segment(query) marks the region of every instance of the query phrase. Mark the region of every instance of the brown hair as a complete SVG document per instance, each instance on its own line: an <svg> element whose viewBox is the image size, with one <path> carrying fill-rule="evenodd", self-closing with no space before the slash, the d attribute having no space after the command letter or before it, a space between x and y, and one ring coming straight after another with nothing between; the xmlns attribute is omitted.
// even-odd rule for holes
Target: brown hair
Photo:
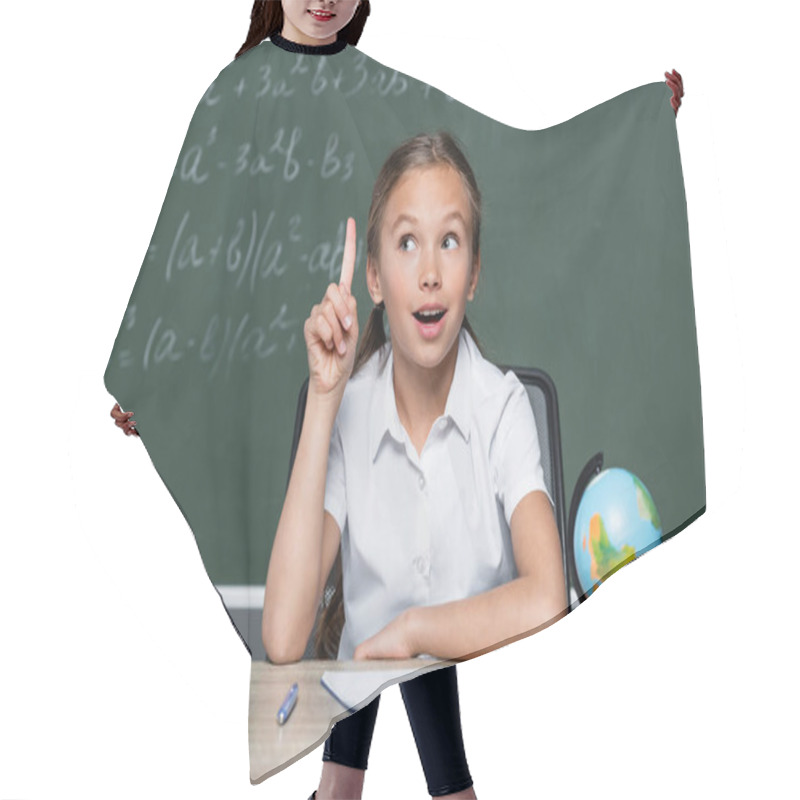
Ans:
<svg viewBox="0 0 800 800"><path fill-rule="evenodd" d="M432 135L420 134L404 142L393 151L383 165L374 186L367 224L367 254L377 265L380 255L380 237L385 210L392 191L400 179L410 170L446 164L453 168L460 176L470 201L472 237L471 245L473 270L476 265L480 250L481 194L473 171L455 137L447 132L441 131ZM318 623L315 644L316 658L336 658L344 620L343 583L340 553L335 562L330 575L335 579L335 588L332 594L327 590L323 598L323 610ZM358 346L352 376L387 342L383 322L383 303L373 307ZM467 330L483 356L483 350L465 314L461 327ZM387 347L382 357L381 370L385 367L389 351Z"/></svg>
<svg viewBox="0 0 800 800"><path fill-rule="evenodd" d="M255 0L251 12L251 21L249 30L245 41L236 54L236 59L257 45L266 38L282 31L284 22L283 8L280 0ZM337 39L345 39L351 45L355 46L359 40L370 11L370 0L361 0L353 17L347 25L338 32Z"/></svg>

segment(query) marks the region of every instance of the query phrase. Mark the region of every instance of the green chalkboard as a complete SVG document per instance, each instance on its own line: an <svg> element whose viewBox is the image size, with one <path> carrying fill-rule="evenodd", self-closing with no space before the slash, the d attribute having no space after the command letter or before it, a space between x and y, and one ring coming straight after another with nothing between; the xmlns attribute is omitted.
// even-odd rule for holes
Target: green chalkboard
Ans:
<svg viewBox="0 0 800 800"><path fill-rule="evenodd" d="M467 314L488 358L496 363L542 368L558 387L565 484L568 495L588 457L602 450L607 465L629 468L648 486L667 534L705 506L702 418L686 209L673 110L663 82L639 87L552 128L530 132L503 125L423 83L383 66L352 47L328 56L295 54L265 41L223 69L197 106L105 373L105 385L125 409L133 409L148 454L191 526L210 579L219 587L264 586L270 550L285 492L298 391L308 372L302 325L329 282L338 280L347 216L357 219L358 249L353 287L362 327L372 304L364 281L366 220L375 179L390 150L417 133L447 130L459 139L477 177L483 197L480 283Z"/></svg>

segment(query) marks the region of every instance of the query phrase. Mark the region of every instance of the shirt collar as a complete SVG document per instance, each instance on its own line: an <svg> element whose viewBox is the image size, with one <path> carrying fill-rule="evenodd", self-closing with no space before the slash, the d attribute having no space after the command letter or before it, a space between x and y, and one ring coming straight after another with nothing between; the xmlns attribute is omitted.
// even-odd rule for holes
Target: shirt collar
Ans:
<svg viewBox="0 0 800 800"><path fill-rule="evenodd" d="M370 408L369 449L370 456L373 463L387 432L401 445L407 437L398 416L393 384L393 353L389 343L389 353L384 369L377 377ZM468 332L462 328L459 334L458 350L455 369L443 417L451 419L467 443L470 438L471 404L469 386L470 362L473 356L470 345L474 346Z"/></svg>

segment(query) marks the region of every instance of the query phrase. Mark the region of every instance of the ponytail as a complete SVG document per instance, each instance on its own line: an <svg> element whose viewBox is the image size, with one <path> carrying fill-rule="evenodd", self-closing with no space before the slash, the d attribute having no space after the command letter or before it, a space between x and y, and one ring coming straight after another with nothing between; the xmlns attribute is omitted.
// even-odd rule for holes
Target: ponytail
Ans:
<svg viewBox="0 0 800 800"><path fill-rule="evenodd" d="M371 356L385 345L387 340L384 325L384 315L385 305L382 300L379 304L373 306L359 343L356 356L352 375L356 374L369 360ZM380 369L382 369L388 355L388 349Z"/></svg>

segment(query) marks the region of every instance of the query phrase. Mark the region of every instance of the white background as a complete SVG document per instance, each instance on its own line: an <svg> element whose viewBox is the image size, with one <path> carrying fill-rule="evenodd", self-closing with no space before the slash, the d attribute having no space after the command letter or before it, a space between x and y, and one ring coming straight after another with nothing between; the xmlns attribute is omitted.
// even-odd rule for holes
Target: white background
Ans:
<svg viewBox="0 0 800 800"><path fill-rule="evenodd" d="M470 764L480 798L789 797L796 780L798 699L797 620L793 589L798 575L797 402L789 390L796 367L797 333L797 102L790 3L512 2L377 0L360 47L378 60L431 83L502 121L529 129L549 127L677 67L686 80L678 127L688 205L704 410L708 512L679 536L618 573L584 607L544 633L459 667L463 720ZM0 554L0 798L306 798L317 784L320 750L255 788L249 784L247 717L250 663L202 568L192 536L138 440L124 437L112 424L102 378L119 324L151 236L187 125L200 96L242 43L249 23L250 0L146 0L118 3L83 0L2 5L3 100L2 449L4 468ZM364 798L426 797L425 785L397 688L384 693Z"/></svg>

